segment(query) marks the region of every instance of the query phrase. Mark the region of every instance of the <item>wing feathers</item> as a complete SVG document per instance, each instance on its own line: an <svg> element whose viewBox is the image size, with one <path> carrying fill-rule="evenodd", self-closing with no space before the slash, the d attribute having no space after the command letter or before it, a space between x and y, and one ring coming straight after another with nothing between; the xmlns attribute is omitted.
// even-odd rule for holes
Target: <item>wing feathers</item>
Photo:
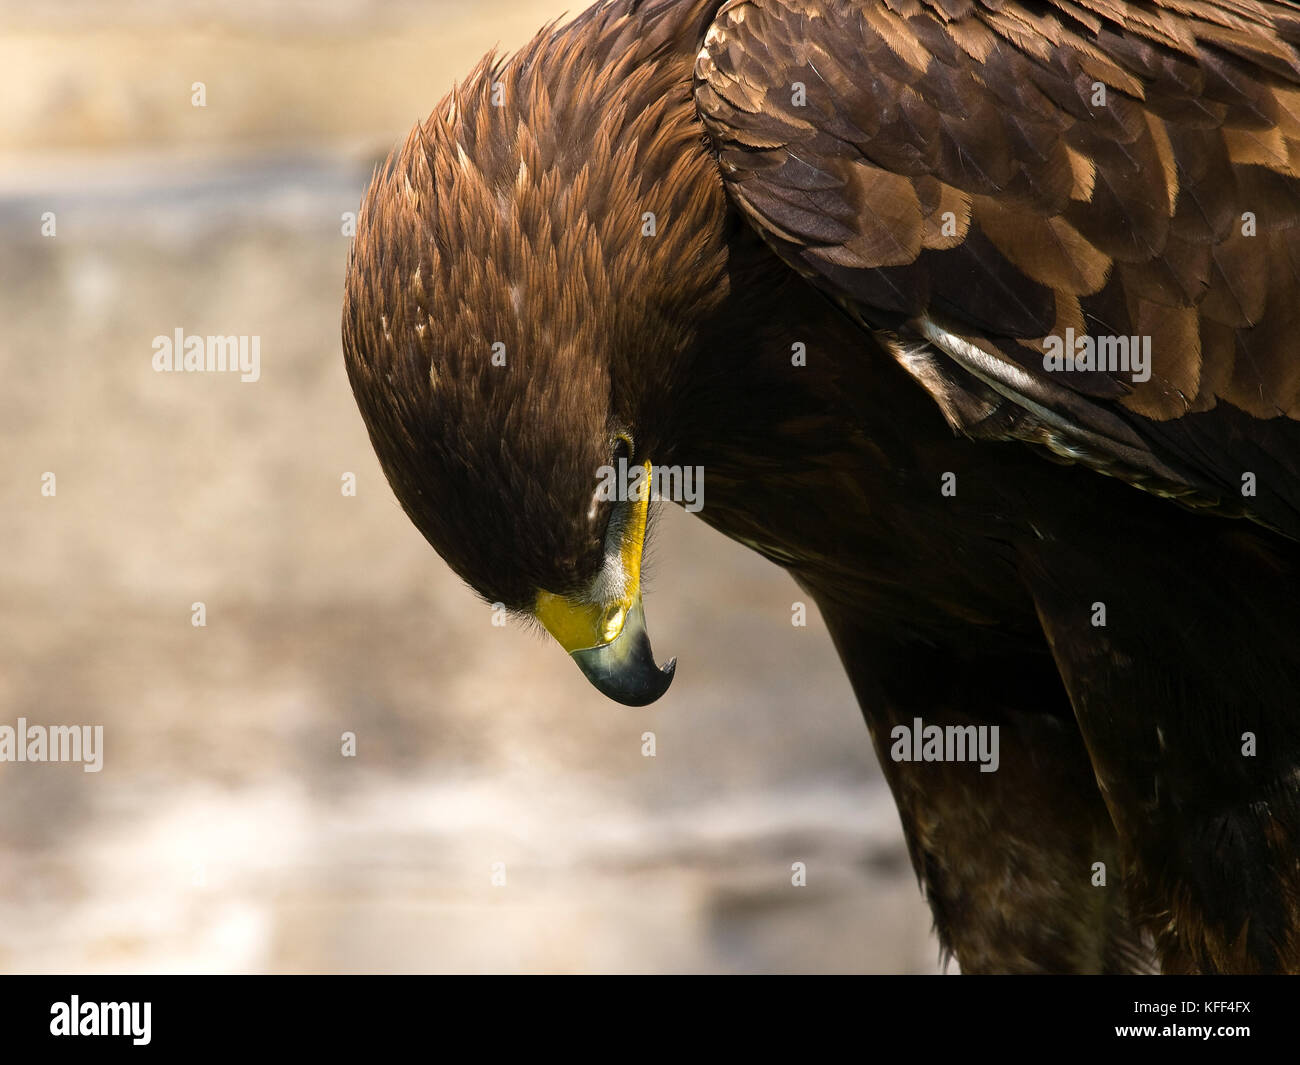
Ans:
<svg viewBox="0 0 1300 1065"><path fill-rule="evenodd" d="M719 12L697 64L697 101L734 201L790 265L845 303L872 327L917 331L923 321L1024 379L1005 396L1054 413L1051 433L1090 432L1088 450L1118 436L1096 432L1096 411L1106 405L1148 448L1183 449L1153 462L1224 491L1233 481L1204 457L1261 419L1282 419L1263 447L1285 438L1300 450L1300 254L1300 13L1269 0L1052 0L1045 4L990 0L730 0ZM1073 372L1052 374L1044 355L1067 334L1097 343L1118 336L1151 346L1150 376L1084 361ZM1269 513L1300 513L1299 478L1274 487L1288 499ZM1187 418L1189 433L1155 433L1153 425Z"/></svg>

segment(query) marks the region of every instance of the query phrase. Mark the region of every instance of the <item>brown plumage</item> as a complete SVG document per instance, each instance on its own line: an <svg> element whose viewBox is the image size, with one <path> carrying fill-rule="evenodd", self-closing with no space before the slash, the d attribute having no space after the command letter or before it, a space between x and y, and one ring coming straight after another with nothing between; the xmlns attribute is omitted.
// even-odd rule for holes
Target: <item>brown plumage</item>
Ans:
<svg viewBox="0 0 1300 1065"><path fill-rule="evenodd" d="M969 971L1300 971L1300 350L1300 9L1252 0L649 0L618 0L544 33L507 62L490 57L398 149L371 182L349 266L342 332L350 378L383 468L408 515L479 595L542 618L600 689L626 702L647 702L665 688L641 629L636 505L592 500L597 470L624 452L636 462L705 467L705 521L787 568L820 606L863 707L943 942ZM998 725L1001 768L891 760L890 731L917 718L938 725ZM1045 358L1063 337L1150 339L1149 380L1130 367L1051 368Z"/></svg>

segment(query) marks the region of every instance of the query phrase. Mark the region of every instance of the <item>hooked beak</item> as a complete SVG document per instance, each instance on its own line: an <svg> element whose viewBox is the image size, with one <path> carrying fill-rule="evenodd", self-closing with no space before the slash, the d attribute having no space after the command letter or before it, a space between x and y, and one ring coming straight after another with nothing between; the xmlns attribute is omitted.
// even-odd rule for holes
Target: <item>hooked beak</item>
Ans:
<svg viewBox="0 0 1300 1065"><path fill-rule="evenodd" d="M639 595L628 612L621 634L608 644L571 652L572 657L589 681L603 694L627 706L643 706L653 702L665 693L670 685L675 671L675 656L662 668L657 667L645 626L642 604Z"/></svg>
<svg viewBox="0 0 1300 1065"><path fill-rule="evenodd" d="M569 654L598 692L625 705L642 707L658 699L668 689L675 671L676 657L660 669L656 664L646 630L640 590L640 574L648 507L650 463L646 463L645 493L639 498L629 500L616 525L612 521L606 544L607 560L616 572L617 579L609 583L606 599L575 599L539 591L534 607L534 614Z"/></svg>

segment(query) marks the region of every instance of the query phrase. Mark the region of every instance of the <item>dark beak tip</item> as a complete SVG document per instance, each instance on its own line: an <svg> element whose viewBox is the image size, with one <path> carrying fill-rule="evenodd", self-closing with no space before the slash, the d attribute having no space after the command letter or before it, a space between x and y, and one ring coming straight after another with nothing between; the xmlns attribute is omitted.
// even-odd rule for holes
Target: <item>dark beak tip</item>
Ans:
<svg viewBox="0 0 1300 1065"><path fill-rule="evenodd" d="M652 676L645 678L645 682L634 689L625 689L618 691L606 690L606 694L624 705L632 707L642 707L655 702L667 692L674 676L677 659L673 657L667 664L656 670Z"/></svg>
<svg viewBox="0 0 1300 1065"><path fill-rule="evenodd" d="M674 677L677 659L673 657L662 668L657 664L644 625L644 617L638 600L628 614L623 630L612 642L600 646L571 652L571 656L594 687L607 697L623 705L639 707L655 702L667 691Z"/></svg>
<svg viewBox="0 0 1300 1065"><path fill-rule="evenodd" d="M623 705L637 707L648 705L663 696L670 686L674 676L677 660L675 656L663 667L656 666L647 649L646 654L631 666L619 666L606 660L599 652L576 651L572 656L593 686L605 696Z"/></svg>

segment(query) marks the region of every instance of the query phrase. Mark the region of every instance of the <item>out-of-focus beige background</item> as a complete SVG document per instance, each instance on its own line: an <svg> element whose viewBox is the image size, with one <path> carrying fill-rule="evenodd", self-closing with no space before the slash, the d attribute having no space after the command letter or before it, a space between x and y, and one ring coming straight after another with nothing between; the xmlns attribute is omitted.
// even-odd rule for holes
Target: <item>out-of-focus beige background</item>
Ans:
<svg viewBox="0 0 1300 1065"><path fill-rule="evenodd" d="M338 339L346 212L355 210L373 164L494 44L514 49L563 8L544 0L278 3L87 2L34 7L0 2L0 674L0 724L103 724L105 766L0 763L0 971L930 972L938 952L860 716L819 619L791 627L796 588L783 573L674 508L662 516L646 606L659 654L681 656L676 684L655 707L631 711L600 699L558 648L516 628L498 628L409 525L381 476L347 386ZM153 336L186 333L261 336L261 379L152 371ZM357 734L357 757L340 756L343 732ZM793 862L807 863L807 887L791 886ZM191 106L192 83L206 84L206 107ZM207 626L191 625L192 603L206 604ZM641 755L645 730L656 733L657 756ZM344 473L357 474L357 496L341 494ZM44 473L56 474L57 495L41 495Z"/></svg>

